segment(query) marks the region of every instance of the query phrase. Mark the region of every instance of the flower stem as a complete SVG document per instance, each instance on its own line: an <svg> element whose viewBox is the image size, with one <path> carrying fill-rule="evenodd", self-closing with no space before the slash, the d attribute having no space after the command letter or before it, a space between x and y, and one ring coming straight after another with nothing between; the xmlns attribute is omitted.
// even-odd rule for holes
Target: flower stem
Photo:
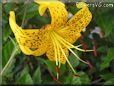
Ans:
<svg viewBox="0 0 114 86"><path fill-rule="evenodd" d="M14 56L16 55L18 48L15 47L12 54L11 55L8 61L3 69L0 74L2 76L7 67L11 64L12 61Z"/></svg>
<svg viewBox="0 0 114 86"><path fill-rule="evenodd" d="M10 39L14 45L15 46L13 51L8 61L5 66L0 73L1 77L2 76L7 67L10 65L13 59L13 58L16 54L18 50L18 47L14 40L9 36Z"/></svg>

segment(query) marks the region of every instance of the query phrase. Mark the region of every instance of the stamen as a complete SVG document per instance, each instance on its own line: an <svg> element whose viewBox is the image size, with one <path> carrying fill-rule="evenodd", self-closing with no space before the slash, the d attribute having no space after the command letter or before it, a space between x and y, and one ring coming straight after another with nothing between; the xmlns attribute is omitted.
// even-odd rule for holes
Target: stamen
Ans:
<svg viewBox="0 0 114 86"><path fill-rule="evenodd" d="M80 51L85 52L90 52L94 50L86 50L76 47L75 45L74 48Z"/></svg>
<svg viewBox="0 0 114 86"><path fill-rule="evenodd" d="M57 46L54 41L51 35L51 34L50 32L50 37L52 40L54 47L55 56L56 62L56 66L58 66L58 62L57 55L57 47L56 49ZM57 71L57 80L59 77L59 75Z"/></svg>
<svg viewBox="0 0 114 86"><path fill-rule="evenodd" d="M60 47L62 46L59 46L61 50L61 51L68 63L74 73L75 75L76 73L76 72L67 58L67 57L62 48Z"/></svg>
<svg viewBox="0 0 114 86"><path fill-rule="evenodd" d="M57 39L54 38L57 36L54 36L54 32L52 35L56 43L64 56L69 65L74 73L75 75L76 73L76 72L67 58L67 57L62 48L60 44L57 40Z"/></svg>
<svg viewBox="0 0 114 86"><path fill-rule="evenodd" d="M58 38L58 39L64 46L68 48L71 53L79 60L86 64L89 64L87 62L81 59L80 58L78 55L73 52L74 51L70 49L68 45L64 43L61 39ZM71 43L70 45L72 45ZM55 36L55 33L54 34Z"/></svg>
<svg viewBox="0 0 114 86"><path fill-rule="evenodd" d="M82 46L82 44L81 44L79 45L75 46L78 47Z"/></svg>
<svg viewBox="0 0 114 86"><path fill-rule="evenodd" d="M58 53L59 65L59 69L61 65L60 60L60 51L58 45L57 46L58 50L57 48L58 52Z"/></svg>
<svg viewBox="0 0 114 86"><path fill-rule="evenodd" d="M69 47L69 49L75 57L78 57L76 58L86 64L89 64L87 62L81 59L80 58L78 55L73 52L73 49L72 51Z"/></svg>
<svg viewBox="0 0 114 86"><path fill-rule="evenodd" d="M74 48L77 50L84 52L90 52L94 50L86 50L79 48L77 48L82 45L79 45L78 47L76 46L73 45L65 40L60 36L54 32L55 34L58 38L59 39L60 39L65 42L65 43L69 45L69 47Z"/></svg>
<svg viewBox="0 0 114 86"><path fill-rule="evenodd" d="M56 70L59 75L61 74L59 66L56 66Z"/></svg>
<svg viewBox="0 0 114 86"><path fill-rule="evenodd" d="M60 60L60 50L58 46L58 44L56 44L57 48L57 53L59 61L59 69L61 65ZM55 43L56 43L56 42L55 41Z"/></svg>

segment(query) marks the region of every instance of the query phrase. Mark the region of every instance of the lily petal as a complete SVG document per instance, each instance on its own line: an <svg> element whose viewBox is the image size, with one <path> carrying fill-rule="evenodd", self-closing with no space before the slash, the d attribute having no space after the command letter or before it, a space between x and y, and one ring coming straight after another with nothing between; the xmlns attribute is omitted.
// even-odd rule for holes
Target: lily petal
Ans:
<svg viewBox="0 0 114 86"><path fill-rule="evenodd" d="M67 23L65 26L66 26L66 27L60 30L59 31L58 33L67 41L71 43L73 43L79 38L81 34L80 33L83 29L87 27L87 26L90 22L92 18L92 15L87 6L84 2L80 2L77 6L79 8L83 8L77 12Z"/></svg>
<svg viewBox="0 0 114 86"><path fill-rule="evenodd" d="M65 10L65 5L63 3L56 0L52 1L53 0L43 1L39 0L41 1L38 0L36 0L34 1L40 5L39 7L39 11L40 15L43 15L48 7L49 10L51 15L51 26L55 29L56 29L61 26L65 24L67 21L68 17L68 13L66 9Z"/></svg>
<svg viewBox="0 0 114 86"><path fill-rule="evenodd" d="M41 29L29 29L25 30L20 27L16 24L15 15L16 14L12 11L10 12L9 23L11 28L20 47L20 48L22 51L24 53L28 55L33 55L37 56L41 55L45 53L47 49L47 43L48 45L47 41L48 43L47 39L47 36L45 35L46 33L44 29L43 28Z"/></svg>

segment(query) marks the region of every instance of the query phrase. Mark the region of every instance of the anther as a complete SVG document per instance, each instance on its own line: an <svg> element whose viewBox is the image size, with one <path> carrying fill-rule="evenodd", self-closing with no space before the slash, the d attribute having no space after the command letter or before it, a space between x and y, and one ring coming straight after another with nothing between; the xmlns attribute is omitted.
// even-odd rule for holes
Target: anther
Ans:
<svg viewBox="0 0 114 86"><path fill-rule="evenodd" d="M56 72L60 75L61 74L59 66L57 64L56 68Z"/></svg>
<svg viewBox="0 0 114 86"><path fill-rule="evenodd" d="M79 74L73 74L73 76L77 77L81 77L80 76Z"/></svg>

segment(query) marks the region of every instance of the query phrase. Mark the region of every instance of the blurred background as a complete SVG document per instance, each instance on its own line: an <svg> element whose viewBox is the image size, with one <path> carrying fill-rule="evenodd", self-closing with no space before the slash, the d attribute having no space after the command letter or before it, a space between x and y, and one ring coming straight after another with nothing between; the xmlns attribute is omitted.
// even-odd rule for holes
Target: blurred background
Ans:
<svg viewBox="0 0 114 86"><path fill-rule="evenodd" d="M91 84L89 85L95 84L99 84L108 85L113 84L114 78L114 8L114 3L112 2L108 3L104 1L103 6L100 7L91 5L89 7L92 13L93 17L91 22L88 26L86 30L82 32L82 36L76 41L75 45L82 44L82 48L85 49L93 49L94 51L95 52L84 53L76 51L75 51L80 57L81 58L89 62L89 66L77 60L75 60L75 57L71 54L69 55L69 59L74 68L75 68L80 75L80 77L73 76L71 70L67 64L61 66L61 74L59 80L54 79L56 75L55 66L55 62L52 62L47 59L46 55L41 56L37 57L24 55L20 50L16 51L16 46L14 45L16 42L14 35L10 28L8 20L9 16L9 11L13 10L14 11L15 11L17 23L18 25L23 27L24 28L40 28L45 25L50 23L51 19L49 12L47 11L44 16L40 16L38 12L38 6L36 3L32 2L25 1L25 2L19 0L14 2L11 1L13 0L3 0L1 9L2 9L2 67L3 69L8 62L10 58L10 60L11 60L6 69L3 71L2 76L2 84L73 84L80 85L87 84L85 85ZM71 16L75 14L78 10L74 2L68 2L63 0L61 0L65 2L66 6L66 8ZM85 0L90 4L95 4L95 2L89 2L93 0ZM113 5L110 5L104 6L104 4L113 4ZM79 1L81 0L76 0Z"/></svg>

